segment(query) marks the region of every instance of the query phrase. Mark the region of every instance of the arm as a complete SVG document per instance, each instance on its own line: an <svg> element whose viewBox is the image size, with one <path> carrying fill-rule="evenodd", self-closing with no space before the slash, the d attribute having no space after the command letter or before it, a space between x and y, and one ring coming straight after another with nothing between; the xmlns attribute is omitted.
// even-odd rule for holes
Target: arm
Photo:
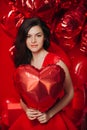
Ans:
<svg viewBox="0 0 87 130"><path fill-rule="evenodd" d="M24 102L23 103L22 99L20 99L20 103L23 110L26 112L28 108Z"/></svg>
<svg viewBox="0 0 87 130"><path fill-rule="evenodd" d="M62 110L65 106L67 106L73 97L74 93L73 87L71 79L68 68L67 67L62 61L58 62L57 65L59 65L64 69L65 73L64 89L64 95L62 99L51 108L53 109L51 109L45 113L41 113L43 114L39 117L38 118L39 122L41 123L45 123L56 114Z"/></svg>
<svg viewBox="0 0 87 130"><path fill-rule="evenodd" d="M64 95L60 102L57 103L48 113L49 113L51 117L55 115L55 114L61 110L67 105L68 105L68 104L71 100L73 98L74 92L72 83L68 68L66 66L61 60L59 63L56 63L59 65L63 68L65 72L65 76L64 89L65 94Z"/></svg>

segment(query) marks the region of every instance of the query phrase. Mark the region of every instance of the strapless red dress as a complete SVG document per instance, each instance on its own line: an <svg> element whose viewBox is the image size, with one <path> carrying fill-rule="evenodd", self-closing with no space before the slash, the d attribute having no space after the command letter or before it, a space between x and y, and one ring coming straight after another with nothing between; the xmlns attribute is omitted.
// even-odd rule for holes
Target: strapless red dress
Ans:
<svg viewBox="0 0 87 130"><path fill-rule="evenodd" d="M65 74L62 68L55 64L61 59L58 56L52 53L48 53L44 60L43 64L41 69L39 70L29 65L23 65L17 68L17 69L14 76L15 85L18 92L23 101L27 104L27 106L37 109L43 112L46 111L52 107L54 103L58 100L60 100L63 90L63 83L65 76ZM62 110L52 118L46 123L44 124L40 124L36 119L32 121L28 119L25 113L24 111L17 120L12 125L9 129L10 130L54 130L77 130L74 124L69 120L64 111L65 110Z"/></svg>

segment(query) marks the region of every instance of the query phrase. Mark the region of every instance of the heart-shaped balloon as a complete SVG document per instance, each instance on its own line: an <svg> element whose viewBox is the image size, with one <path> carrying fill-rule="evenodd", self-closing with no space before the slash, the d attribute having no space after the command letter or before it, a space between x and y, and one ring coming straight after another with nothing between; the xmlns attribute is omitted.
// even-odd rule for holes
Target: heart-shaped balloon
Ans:
<svg viewBox="0 0 87 130"><path fill-rule="evenodd" d="M65 76L65 74L63 70L60 66L53 64L52 65L48 65L48 66L41 69L40 70L35 68L35 67L28 65L23 65L17 68L16 73L14 75L14 80L16 88L22 99L27 105L29 107L31 107L39 110L43 112L47 110L60 98L62 90L63 90L63 84Z"/></svg>

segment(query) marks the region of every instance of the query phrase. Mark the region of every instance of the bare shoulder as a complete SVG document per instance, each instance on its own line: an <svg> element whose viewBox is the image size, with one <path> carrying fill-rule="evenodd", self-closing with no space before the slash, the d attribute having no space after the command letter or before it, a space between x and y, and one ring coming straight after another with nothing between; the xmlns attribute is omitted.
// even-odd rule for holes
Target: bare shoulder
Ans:
<svg viewBox="0 0 87 130"><path fill-rule="evenodd" d="M61 60L60 60L55 64L58 65L63 69L64 69L65 72L69 72L67 65Z"/></svg>

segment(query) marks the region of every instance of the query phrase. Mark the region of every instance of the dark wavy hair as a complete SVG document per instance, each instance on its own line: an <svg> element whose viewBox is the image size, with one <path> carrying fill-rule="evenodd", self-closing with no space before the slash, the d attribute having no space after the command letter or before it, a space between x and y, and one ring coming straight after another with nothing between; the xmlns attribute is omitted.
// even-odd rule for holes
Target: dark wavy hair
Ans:
<svg viewBox="0 0 87 130"><path fill-rule="evenodd" d="M32 27L37 25L40 26L44 34L45 40L43 46L43 47L46 51L49 47L50 43L50 30L44 21L37 17L32 17L34 18L28 18L24 19L23 23L21 25L18 30L16 38L14 42L15 47L14 56L14 63L17 68L19 65L26 64L30 64L32 56L32 55L31 51L27 48L26 44L26 40L28 32L30 29Z"/></svg>

